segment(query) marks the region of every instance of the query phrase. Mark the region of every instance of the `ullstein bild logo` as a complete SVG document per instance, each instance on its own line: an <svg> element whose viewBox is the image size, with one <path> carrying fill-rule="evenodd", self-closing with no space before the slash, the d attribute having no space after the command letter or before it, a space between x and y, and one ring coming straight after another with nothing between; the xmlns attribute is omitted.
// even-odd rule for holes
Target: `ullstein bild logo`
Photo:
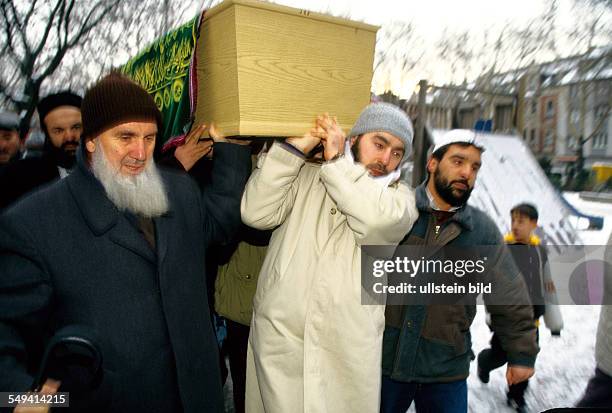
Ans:
<svg viewBox="0 0 612 413"><path fill-rule="evenodd" d="M378 294L462 294L490 294L492 291L492 287L491 283L470 283L466 286L455 283L451 285L443 284L438 284L430 282L425 285L417 285L406 282L402 282L397 285L386 285L381 282L373 284L373 291Z"/></svg>

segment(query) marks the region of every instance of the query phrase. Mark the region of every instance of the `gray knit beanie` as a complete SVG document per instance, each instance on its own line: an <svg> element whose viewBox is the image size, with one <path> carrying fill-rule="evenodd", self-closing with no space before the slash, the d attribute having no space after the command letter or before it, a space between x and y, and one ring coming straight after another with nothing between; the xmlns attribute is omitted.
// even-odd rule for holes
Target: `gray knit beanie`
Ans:
<svg viewBox="0 0 612 413"><path fill-rule="evenodd" d="M381 131L391 133L403 141L404 145L404 155L401 163L407 160L411 153L413 136L413 127L409 118L405 112L393 104L381 102L382 103L373 103L367 106L361 113L355 124L349 133L349 137L358 136L367 133Z"/></svg>

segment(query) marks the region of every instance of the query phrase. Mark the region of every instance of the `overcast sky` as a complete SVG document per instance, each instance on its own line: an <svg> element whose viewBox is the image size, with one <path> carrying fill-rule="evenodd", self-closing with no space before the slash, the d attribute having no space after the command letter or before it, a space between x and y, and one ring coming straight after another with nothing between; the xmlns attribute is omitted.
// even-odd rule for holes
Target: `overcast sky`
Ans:
<svg viewBox="0 0 612 413"><path fill-rule="evenodd" d="M468 28L477 24L500 23L514 19L523 19L537 15L542 9L544 3L540 0L515 0L511 1L489 0L430 0L426 1L390 0L274 0L277 3L295 7L324 12L328 10L335 14L350 14L352 19L362 20L372 24L381 25L393 20L412 21L419 24L425 32L439 33L439 26L450 26L460 28Z"/></svg>
<svg viewBox="0 0 612 413"><path fill-rule="evenodd" d="M419 47L430 52L441 36L445 28L450 32L469 30L475 33L483 33L486 29L493 33L506 26L523 24L543 13L547 5L546 0L426 0L415 1L407 0L272 0L276 3L298 8L344 16L371 24L382 26L394 21L412 22L415 27ZM380 76L374 79L373 90L378 93L389 87L403 95L409 95L420 78L425 78L434 83L448 83L450 75L448 65L441 64L437 57L430 55L427 51L422 63L408 75ZM575 17L572 13L570 0L559 0L560 12L557 23L559 28L566 29L573 26ZM573 50L564 50L561 44L560 55L575 54Z"/></svg>
<svg viewBox="0 0 612 413"><path fill-rule="evenodd" d="M499 33L503 27L516 27L525 26L529 20L537 17L543 14L551 0L271 0L272 2L289 6L348 18L383 27L395 21L411 22L415 28L414 55L422 56L417 66L408 73L401 73L398 69L394 73L378 72L373 79L373 92L381 93L388 88L403 97L409 97L420 79L425 79L434 84L447 84L451 82L461 82L465 77L469 81L479 74L479 70L472 69L469 73L460 72L459 68L453 72L448 61L441 60L435 49L436 42L440 40L444 31L450 34L468 30L476 36L481 36L486 32L492 37ZM581 20L571 5L582 0L557 0L559 8L556 25L558 33L567 32ZM585 52L586 48L573 50L564 42L557 38L557 55L545 56L540 55L540 61L544 61ZM609 8L606 15L608 27L612 27L612 8ZM193 11L186 16L196 14L198 6L194 2ZM208 0L197 0L200 5Z"/></svg>

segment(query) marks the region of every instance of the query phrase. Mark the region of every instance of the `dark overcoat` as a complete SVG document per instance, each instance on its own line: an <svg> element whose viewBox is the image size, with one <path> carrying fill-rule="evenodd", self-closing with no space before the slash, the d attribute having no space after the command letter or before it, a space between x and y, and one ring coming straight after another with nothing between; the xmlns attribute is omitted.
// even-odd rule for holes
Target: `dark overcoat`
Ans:
<svg viewBox="0 0 612 413"><path fill-rule="evenodd" d="M101 385L85 398L85 411L214 412L223 410L217 346L208 308L204 265L207 246L211 243L228 241L240 224L240 199L250 168L249 150L238 145L222 143L216 145L211 185L202 193L188 176L161 171L170 200L170 212L155 219L156 248L152 248L126 213L119 212L81 158L77 168L70 176L22 200L4 212L0 219L0 391L25 391L30 385L46 340L58 329L66 325L79 324L89 326L98 338L103 356L103 379Z"/></svg>
<svg viewBox="0 0 612 413"><path fill-rule="evenodd" d="M35 189L59 179L60 175L56 164L50 156L43 155L42 157L36 157L17 160L10 163L0 172L0 211L18 200Z"/></svg>

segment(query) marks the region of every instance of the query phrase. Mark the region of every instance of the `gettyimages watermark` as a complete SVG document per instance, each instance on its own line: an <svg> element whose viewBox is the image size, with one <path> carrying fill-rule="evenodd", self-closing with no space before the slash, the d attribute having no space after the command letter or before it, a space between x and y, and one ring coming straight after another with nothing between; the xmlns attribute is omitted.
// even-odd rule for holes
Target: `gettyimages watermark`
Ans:
<svg viewBox="0 0 612 413"><path fill-rule="evenodd" d="M403 245L398 247L378 246L363 246L361 267L362 304L388 305L468 304L483 303L490 305L536 305L559 304L565 305L612 304L612 264L606 262L604 256L607 246L548 246L544 249L527 245L491 246L407 246Z"/></svg>

